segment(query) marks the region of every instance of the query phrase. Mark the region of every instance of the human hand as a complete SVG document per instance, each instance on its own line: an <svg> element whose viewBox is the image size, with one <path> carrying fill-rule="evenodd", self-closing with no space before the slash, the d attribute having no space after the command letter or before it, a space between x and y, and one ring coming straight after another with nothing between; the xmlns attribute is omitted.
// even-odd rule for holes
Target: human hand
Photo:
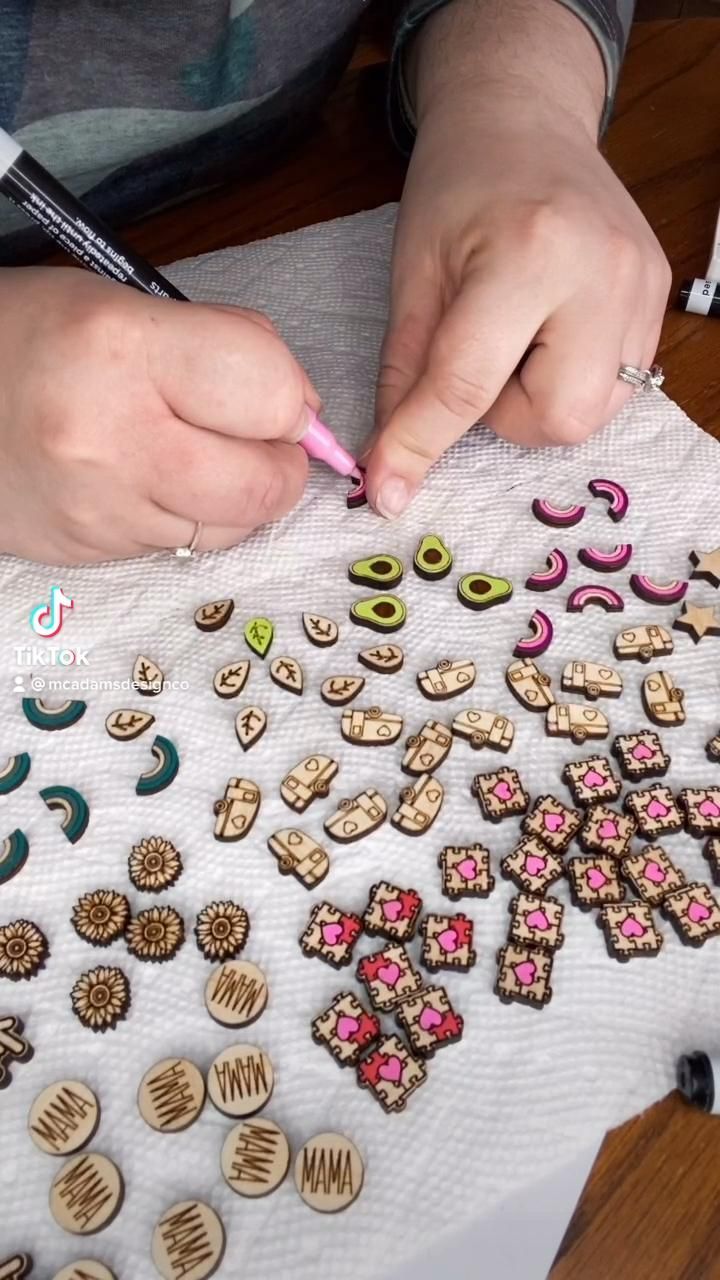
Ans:
<svg viewBox="0 0 720 1280"><path fill-rule="evenodd" d="M479 87L477 73L472 82L433 93L419 120L418 135L401 204L394 247L390 317L382 354L377 400L377 432L367 460L369 498L382 514L396 517L409 502L431 464L478 419L506 439L529 446L578 444L615 415L633 390L616 376L622 363L648 368L656 351L670 282L669 269L655 235L596 147L595 135L602 97L575 116L555 100L553 84L518 85L512 76ZM561 22L581 23L555 4Z"/></svg>
<svg viewBox="0 0 720 1280"><path fill-rule="evenodd" d="M71 268L0 270L0 310L7 319L0 354L0 550L46 563L69 564L132 556L189 543L197 521L204 522L200 550L232 546L257 526L284 514L300 499L307 473L307 456L296 443L306 423L306 404L318 409L319 399L305 374L266 318L248 310L154 299Z"/></svg>

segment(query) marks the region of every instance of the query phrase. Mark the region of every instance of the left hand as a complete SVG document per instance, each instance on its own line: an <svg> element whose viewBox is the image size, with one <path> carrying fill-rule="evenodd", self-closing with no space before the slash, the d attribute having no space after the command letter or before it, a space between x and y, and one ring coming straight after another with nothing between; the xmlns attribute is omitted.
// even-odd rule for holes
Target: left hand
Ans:
<svg viewBox="0 0 720 1280"><path fill-rule="evenodd" d="M421 123L400 209L393 256L391 310L382 356L377 399L377 434L367 462L370 499L383 516L397 517L412 498L432 463L479 419L505 439L527 446L578 444L616 414L633 389L617 378L621 363L649 368L657 348L670 281L669 268L657 239L636 205L598 151L592 131L557 108L544 94L502 94L495 85L484 104L476 90L438 102Z"/></svg>

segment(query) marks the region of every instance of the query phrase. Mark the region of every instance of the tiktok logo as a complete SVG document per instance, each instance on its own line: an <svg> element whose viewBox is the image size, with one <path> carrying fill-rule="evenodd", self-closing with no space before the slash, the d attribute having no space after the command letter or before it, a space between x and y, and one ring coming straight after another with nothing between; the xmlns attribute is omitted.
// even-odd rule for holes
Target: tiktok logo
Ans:
<svg viewBox="0 0 720 1280"><path fill-rule="evenodd" d="M40 603L31 610L29 621L32 629L36 634L44 638L49 638L58 634L62 628L65 612L73 609L74 603L73 599L65 595L61 587L53 585L50 590L50 598L49 603Z"/></svg>

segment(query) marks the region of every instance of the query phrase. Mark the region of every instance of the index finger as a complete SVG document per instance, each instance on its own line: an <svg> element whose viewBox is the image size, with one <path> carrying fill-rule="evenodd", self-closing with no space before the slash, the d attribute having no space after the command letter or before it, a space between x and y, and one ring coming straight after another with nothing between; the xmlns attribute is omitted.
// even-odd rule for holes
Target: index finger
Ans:
<svg viewBox="0 0 720 1280"><path fill-rule="evenodd" d="M389 510L384 495L398 492L398 485L404 485L407 492L406 505L434 461L480 419L498 397L547 316L547 305L541 302L539 288L530 293L506 268L491 275L479 268L468 277L441 320L431 344L423 373L396 409L376 441L368 463L368 491L373 505L383 514L393 517L401 510Z"/></svg>

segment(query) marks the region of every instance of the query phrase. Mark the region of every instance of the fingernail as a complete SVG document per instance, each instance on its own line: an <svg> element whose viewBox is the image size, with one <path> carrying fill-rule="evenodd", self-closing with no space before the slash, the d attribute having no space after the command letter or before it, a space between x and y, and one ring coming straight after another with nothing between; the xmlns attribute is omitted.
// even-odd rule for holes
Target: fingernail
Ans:
<svg viewBox="0 0 720 1280"><path fill-rule="evenodd" d="M377 511L386 518L391 520L400 516L409 504L412 494L409 486L405 480L399 477L390 477L382 483L377 493L375 504Z"/></svg>

